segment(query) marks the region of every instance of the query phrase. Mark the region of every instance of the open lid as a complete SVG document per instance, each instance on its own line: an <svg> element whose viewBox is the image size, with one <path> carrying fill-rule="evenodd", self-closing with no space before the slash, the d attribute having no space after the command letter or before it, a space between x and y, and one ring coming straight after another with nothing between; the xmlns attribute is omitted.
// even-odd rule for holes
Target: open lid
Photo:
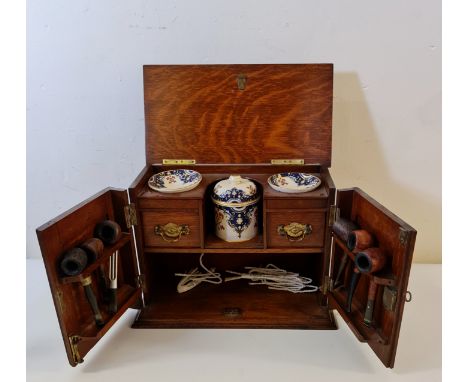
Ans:
<svg viewBox="0 0 468 382"><path fill-rule="evenodd" d="M109 189L104 190L52 220L37 229L37 233L55 307L69 363L73 366L83 362L83 358L107 332L127 309L138 304L141 299L141 289L138 282L138 268L132 232L127 224L126 211L128 200L126 190ZM60 268L60 263L64 253L72 248L79 247L87 240L93 237L96 225L103 220L112 220L119 224L122 230L120 237L115 243L106 245L103 252L77 276L66 276ZM109 312L109 302L102 297L108 293L109 282L106 278L109 273L110 257L115 253L117 278L115 298L117 307L116 311ZM100 325L96 324L94 307L88 299L89 293L93 294L102 320Z"/></svg>
<svg viewBox="0 0 468 382"><path fill-rule="evenodd" d="M162 163L168 159L195 160L197 164L246 164L269 163L273 160L303 159L305 164L317 164L327 167L331 165L333 64L258 64L254 65L154 65L144 66L144 92L146 127L146 160L148 164Z"/></svg>

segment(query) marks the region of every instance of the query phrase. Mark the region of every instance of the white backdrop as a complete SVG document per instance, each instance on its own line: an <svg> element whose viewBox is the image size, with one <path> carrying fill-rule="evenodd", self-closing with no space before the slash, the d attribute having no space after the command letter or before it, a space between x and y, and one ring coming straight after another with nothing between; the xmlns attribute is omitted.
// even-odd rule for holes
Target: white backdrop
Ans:
<svg viewBox="0 0 468 382"><path fill-rule="evenodd" d="M36 227L107 186L126 188L144 165L144 124L142 70L143 64L264 63L335 63L335 71L332 175L338 187L359 186L418 230L415 260L421 262L439 262L441 258L441 9L440 0L348 1L329 0L185 1L163 0L73 0L27 1L27 257L40 257L35 231Z"/></svg>

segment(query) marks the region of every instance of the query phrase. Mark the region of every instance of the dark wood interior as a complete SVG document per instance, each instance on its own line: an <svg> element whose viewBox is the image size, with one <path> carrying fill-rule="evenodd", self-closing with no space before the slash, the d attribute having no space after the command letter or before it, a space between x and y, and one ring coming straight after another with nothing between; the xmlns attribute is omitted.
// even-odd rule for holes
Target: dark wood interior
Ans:
<svg viewBox="0 0 468 382"><path fill-rule="evenodd" d="M142 309L134 324L137 328L164 327L246 327L322 329L332 329L336 327L332 316L324 304L319 292L294 294L250 286L244 280L216 285L203 285L183 294L177 294L176 287L179 279L173 273L187 271L197 266L200 254L204 253L205 266L215 266L218 272L229 270L241 271L245 266L264 266L271 263L313 278L315 285L320 286L329 269L324 256L330 195L334 196L334 186L327 171L317 166L300 166L302 172L313 172L324 180L318 189L302 195L281 193L273 190L267 183L268 177L274 173L296 169L296 167L260 166L195 166L191 167L202 173L203 179L199 186L193 190L177 194L163 194L149 190L147 180L153 174L171 167L154 165L146 168L130 189L130 197L137 206L140 224L136 227L136 236L142 235L143 240L137 241L142 258L146 282L145 295L146 307ZM253 239L245 242L229 243L217 238L214 232L213 204L210 198L215 182L237 173L254 181L262 197L259 208L259 234ZM197 210L200 215L199 226L192 230L200 239L187 239L184 246L164 245L146 246L147 228L143 217L150 212L159 216L188 218ZM282 237L278 245L269 241L269 236L278 236L277 227L280 221L285 224L290 223L292 219L314 224L313 234L318 240L293 243ZM234 307L242 313L233 318L224 313ZM270 215L274 216L274 225L270 226Z"/></svg>
<svg viewBox="0 0 468 382"><path fill-rule="evenodd" d="M148 256L150 267L148 274L152 281L148 286L149 300L146 307L142 309L133 326L137 328L171 327L226 328L279 328L302 329L336 329L330 310L320 304L318 293L302 293L294 294L287 292L271 290L264 286L249 286L247 280L237 280L215 285L205 283L183 294L177 293L176 288L181 277L175 277L173 273L183 273L199 266L199 254L191 253L155 253ZM230 275L225 270L244 271L244 266L265 266L270 263L312 278L314 285L320 285L321 279L322 257L318 255L300 254L254 254L244 253L233 256L223 253L204 254L203 261L204 265L221 273L223 278ZM232 315L233 310L238 314Z"/></svg>

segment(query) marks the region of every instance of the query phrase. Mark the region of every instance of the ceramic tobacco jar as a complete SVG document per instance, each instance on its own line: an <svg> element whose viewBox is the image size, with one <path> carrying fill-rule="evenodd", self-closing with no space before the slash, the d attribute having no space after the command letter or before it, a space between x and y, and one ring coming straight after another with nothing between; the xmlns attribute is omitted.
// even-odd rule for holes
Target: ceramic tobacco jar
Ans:
<svg viewBox="0 0 468 382"><path fill-rule="evenodd" d="M240 176L231 176L228 178L220 181L215 185L212 196L212 200L214 204L216 235L223 240L230 242L238 242L250 240L258 234L258 204L260 197L254 182Z"/></svg>

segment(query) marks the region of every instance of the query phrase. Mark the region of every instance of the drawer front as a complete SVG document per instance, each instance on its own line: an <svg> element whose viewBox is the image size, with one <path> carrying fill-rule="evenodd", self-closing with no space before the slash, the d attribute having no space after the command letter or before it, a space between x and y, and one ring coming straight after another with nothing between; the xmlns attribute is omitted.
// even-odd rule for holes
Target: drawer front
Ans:
<svg viewBox="0 0 468 382"><path fill-rule="evenodd" d="M313 211L309 212L297 211L286 211L282 212L267 212L266 216L267 222L267 243L268 247L322 247L324 243L324 239L326 216L325 211Z"/></svg>
<svg viewBox="0 0 468 382"><path fill-rule="evenodd" d="M144 245L146 247L200 247L200 220L198 210L156 210L152 211L144 211L141 215Z"/></svg>

